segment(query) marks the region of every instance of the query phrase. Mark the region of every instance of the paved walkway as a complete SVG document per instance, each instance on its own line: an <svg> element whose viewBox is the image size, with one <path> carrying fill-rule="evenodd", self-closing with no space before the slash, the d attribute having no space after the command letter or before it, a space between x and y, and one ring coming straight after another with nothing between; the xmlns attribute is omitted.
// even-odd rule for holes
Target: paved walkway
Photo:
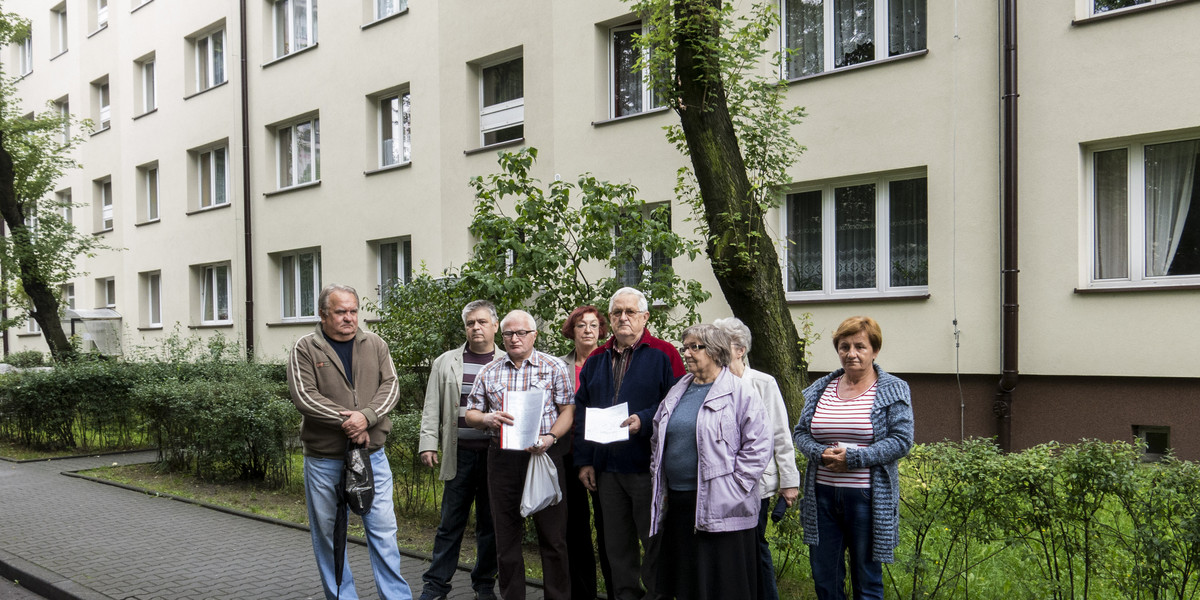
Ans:
<svg viewBox="0 0 1200 600"><path fill-rule="evenodd" d="M25 463L0 462L0 575L19 580L27 587L53 600L186 600L317 599L322 597L308 532L61 474L116 463L129 464L154 460L154 452L140 453ZM347 554L362 600L377 599L366 547L351 542ZM418 597L426 560L404 557L401 570ZM453 581L452 600L469 600L473 597L467 574L460 570ZM529 599L542 598L541 589L529 587Z"/></svg>

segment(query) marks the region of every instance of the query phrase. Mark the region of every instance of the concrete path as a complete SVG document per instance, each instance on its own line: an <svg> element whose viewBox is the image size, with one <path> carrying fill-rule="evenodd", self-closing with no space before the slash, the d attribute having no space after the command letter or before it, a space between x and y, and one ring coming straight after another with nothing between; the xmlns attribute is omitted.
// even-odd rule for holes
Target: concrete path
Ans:
<svg viewBox="0 0 1200 600"><path fill-rule="evenodd" d="M0 462L0 576L20 580L22 585L53 600L187 600L318 599L322 597L308 532L62 474L116 463L125 464L153 461L154 452L141 453L21 463ZM347 554L362 600L377 599L366 546L350 543ZM429 565L425 560L405 556L401 568L416 597L420 595L421 575ZM473 599L467 574L460 570L453 581L452 600ZM529 587L529 598L543 598L540 588Z"/></svg>

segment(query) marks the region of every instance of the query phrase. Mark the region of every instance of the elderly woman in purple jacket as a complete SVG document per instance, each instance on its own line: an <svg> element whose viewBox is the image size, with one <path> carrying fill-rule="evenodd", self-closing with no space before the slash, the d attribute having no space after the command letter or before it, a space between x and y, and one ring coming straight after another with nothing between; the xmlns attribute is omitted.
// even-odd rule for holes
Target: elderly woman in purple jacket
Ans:
<svg viewBox="0 0 1200 600"><path fill-rule="evenodd" d="M727 333L709 324L688 327L681 336L683 358L689 372L671 388L654 417L651 444L652 507L651 536L661 532L657 590L663 597L690 600L754 598L756 594L757 551L756 534L760 501L759 480L772 454L771 433L767 430L763 405L752 385L730 373L731 341Z"/></svg>

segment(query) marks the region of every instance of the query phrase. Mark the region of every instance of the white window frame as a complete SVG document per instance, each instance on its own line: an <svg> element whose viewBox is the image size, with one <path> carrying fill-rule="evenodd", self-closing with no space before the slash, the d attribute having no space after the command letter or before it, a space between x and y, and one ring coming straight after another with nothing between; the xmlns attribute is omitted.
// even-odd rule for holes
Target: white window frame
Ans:
<svg viewBox="0 0 1200 600"><path fill-rule="evenodd" d="M411 94L407 91L383 95L376 103L378 110L379 154L378 167L384 167L405 164L411 162ZM398 108L399 123L393 119Z"/></svg>
<svg viewBox="0 0 1200 600"><path fill-rule="evenodd" d="M152 55L150 58L139 63L139 70L141 85L141 92L142 114L149 113L157 108L155 59Z"/></svg>
<svg viewBox="0 0 1200 600"><path fill-rule="evenodd" d="M928 295L930 285L896 286L891 284L890 203L890 182L926 179L926 245L929 240L929 197L927 172L923 169L918 171L891 172L836 180L789 189L783 200L780 215L781 238L778 249L786 300L835 300L892 297L918 297ZM875 188L875 287L841 289L837 288L836 204L835 189L873 184ZM791 207L788 195L818 191L822 194L821 234L822 286L820 290L793 291L788 289L789 214ZM931 276L928 264L930 253L926 249L926 283Z"/></svg>
<svg viewBox="0 0 1200 600"><path fill-rule="evenodd" d="M193 41L195 68L195 91L199 92L209 89L225 82L227 78L225 56L225 30L222 28L196 37Z"/></svg>
<svg viewBox="0 0 1200 600"><path fill-rule="evenodd" d="M313 116L294 121L276 128L277 172L277 185L282 189L313 183L320 181L320 147L319 116ZM305 124L309 125L311 149L309 156L310 162L303 164L298 160L300 144L299 128ZM301 180L306 166L309 167L310 179Z"/></svg>
<svg viewBox="0 0 1200 600"><path fill-rule="evenodd" d="M100 225L99 232L112 231L115 224L113 208L114 204L113 199L112 181L110 177L96 182L97 187L99 214L98 224Z"/></svg>
<svg viewBox="0 0 1200 600"><path fill-rule="evenodd" d="M481 146L493 145L507 142L501 141L487 144L487 135L493 133L518 126L522 126L522 133L520 137L524 138L524 80L523 56L516 56L497 62L481 65L479 80L480 123L480 142ZM485 106L485 71L511 62L522 59L522 97Z"/></svg>
<svg viewBox="0 0 1200 600"><path fill-rule="evenodd" d="M1086 8L1086 14L1090 16L1106 15L1159 4L1167 3L1175 0L1144 0L1141 2L1130 6L1098 11L1096 9L1096 0L1079 0L1085 4Z"/></svg>
<svg viewBox="0 0 1200 600"><path fill-rule="evenodd" d="M613 270L613 276L620 281L622 286L628 286L638 288L644 288L641 270L644 266L649 265L651 277L656 271L653 264L654 258L653 253L647 248L643 248L638 264L639 271L638 280L634 281L624 278L625 264ZM655 210L665 207L668 211L668 227L672 227L673 209L669 202L644 204L639 218L646 220L651 218ZM659 267L673 266L673 259L665 256L665 263ZM615 228L612 232L615 241L619 231ZM661 302L651 301L655 306L662 306Z"/></svg>
<svg viewBox="0 0 1200 600"><path fill-rule="evenodd" d="M320 248L287 252L280 255L280 313L282 321L311 321L319 319L319 295L321 287L321 255ZM301 299L304 293L301 260L306 256L311 258L312 270L311 277L313 305L312 314L304 314Z"/></svg>
<svg viewBox="0 0 1200 600"><path fill-rule="evenodd" d="M101 285L103 296L103 308L116 309L116 292L115 277L108 277L101 280Z"/></svg>
<svg viewBox="0 0 1200 600"><path fill-rule="evenodd" d="M108 0L95 0L96 22L96 29L98 30L107 26L108 20Z"/></svg>
<svg viewBox="0 0 1200 600"><path fill-rule="evenodd" d="M34 315L35 311L31 309L27 314L26 333L31 334L40 334L42 331L39 323L35 320Z"/></svg>
<svg viewBox="0 0 1200 600"><path fill-rule="evenodd" d="M152 327L162 327L162 319L161 271L152 271L144 274L146 283L146 288L147 326Z"/></svg>
<svg viewBox="0 0 1200 600"><path fill-rule="evenodd" d="M835 66L834 4L835 0L822 0L823 18L823 63L821 71L817 73L802 74L791 78L788 73L788 62L786 57L782 66L781 78L785 80L794 79L843 70L853 67L873 63L884 59L896 57L889 56L890 38L889 29L890 17L888 0L873 0L874 26L872 36L875 54L872 59L850 65ZM787 53L787 3L794 0L780 0L780 50ZM897 56L913 55L928 50L928 29L926 29L925 48L914 50ZM925 20L928 24L929 1L927 2Z"/></svg>
<svg viewBox="0 0 1200 600"><path fill-rule="evenodd" d="M386 17L399 13L407 9L407 0L372 0L374 6L375 20L379 20Z"/></svg>
<svg viewBox="0 0 1200 600"><path fill-rule="evenodd" d="M1132 287L1156 287L1193 286L1200 285L1200 274L1151 276L1147 274L1146 261L1145 146L1183 141L1200 140L1200 132L1193 132L1187 135L1147 136L1123 143L1089 146L1085 150L1086 204L1085 209L1087 230L1080 236L1087 244L1080 254L1084 259L1081 266L1083 284L1092 289L1116 289ZM1124 278L1098 279L1096 271L1096 179L1095 156L1098 152L1127 149L1127 256L1128 276ZM1189 210L1200 211L1200 207L1193 204ZM1193 191L1193 198L1199 191Z"/></svg>
<svg viewBox="0 0 1200 600"><path fill-rule="evenodd" d="M51 9L52 15L52 25L53 29L52 33L55 55L62 54L68 50L68 24L66 3L64 2Z"/></svg>
<svg viewBox="0 0 1200 600"><path fill-rule="evenodd" d="M61 211L61 214L66 224L73 224L73 216L72 193L71 188L67 188L56 192L56 199Z"/></svg>
<svg viewBox="0 0 1200 600"><path fill-rule="evenodd" d="M32 29L17 43L17 58L19 75L23 77L32 73L33 69L33 58Z"/></svg>
<svg viewBox="0 0 1200 600"><path fill-rule="evenodd" d="M142 222L154 222L160 219L159 193L160 189L159 172L157 162L139 168L140 182L142 189L144 217Z"/></svg>
<svg viewBox="0 0 1200 600"><path fill-rule="evenodd" d="M386 290L393 281L399 281L406 285L411 279L411 241L404 239L380 240L376 245L377 286L376 287L378 299L381 304L386 301ZM390 262L385 260L389 252L395 252L395 273L391 271L385 263Z"/></svg>
<svg viewBox="0 0 1200 600"><path fill-rule="evenodd" d="M317 0L272 0L272 27L274 34L274 57L280 58L312 46L316 45L318 40L317 5ZM297 4L303 4L305 8L304 23L308 36L303 45L298 45L296 38L296 23L295 14Z"/></svg>
<svg viewBox="0 0 1200 600"><path fill-rule="evenodd" d="M200 321L201 325L219 325L232 323L233 318L232 285L232 270L229 263L218 263L199 267L200 280L199 293ZM225 293L224 306L226 313L223 319L220 313L222 299L219 296L221 289L219 281L224 274Z"/></svg>
<svg viewBox="0 0 1200 600"><path fill-rule="evenodd" d="M196 161L196 190L197 206L199 210L213 208L229 204L230 189L229 154L227 145L220 145L195 151Z"/></svg>
<svg viewBox="0 0 1200 600"><path fill-rule="evenodd" d="M643 85L642 89L641 110L623 115L617 115L617 85L616 87L618 63L616 55L616 47L615 38L618 33L635 30L643 35L647 33L644 25L640 21L633 23L614 27L610 29L608 38L609 46L608 54L609 62L609 74L608 78L609 84L609 118L617 118L647 113L666 106L665 102L655 104L656 99L647 73L644 68L641 72Z"/></svg>
<svg viewBox="0 0 1200 600"><path fill-rule="evenodd" d="M111 100L109 83L106 77L102 82L98 82L93 86L96 88L98 111L98 122L100 131L109 129L111 126Z"/></svg>
<svg viewBox="0 0 1200 600"><path fill-rule="evenodd" d="M75 287L74 283L60 285L60 292L63 304L66 309L76 309L76 304Z"/></svg>
<svg viewBox="0 0 1200 600"><path fill-rule="evenodd" d="M63 121L63 125L61 137L61 142L65 144L70 142L71 134L71 128L69 100L65 98L55 102L55 107L58 112L59 116Z"/></svg>

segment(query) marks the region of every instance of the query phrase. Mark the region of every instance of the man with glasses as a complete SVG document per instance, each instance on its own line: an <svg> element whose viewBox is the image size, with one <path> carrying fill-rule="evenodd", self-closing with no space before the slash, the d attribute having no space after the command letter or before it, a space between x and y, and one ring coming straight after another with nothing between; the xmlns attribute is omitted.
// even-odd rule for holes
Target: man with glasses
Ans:
<svg viewBox="0 0 1200 600"><path fill-rule="evenodd" d="M680 353L673 345L652 336L646 328L649 316L647 299L643 293L626 286L615 293L609 302L609 320L614 336L593 353L581 369L576 397L574 459L585 487L598 493L603 520L605 544L613 579L609 597L618 600L654 599L656 545L649 540L651 503L650 450L651 424L660 402L684 371ZM627 402L629 417L621 424L629 429L629 441L601 444L585 441L583 436L588 408L606 408Z"/></svg>
<svg viewBox="0 0 1200 600"><path fill-rule="evenodd" d="M569 447L574 412L572 383L565 367L556 357L533 349L537 334L535 319L526 311L516 310L509 313L500 323L506 355L486 365L478 374L468 400L465 418L468 425L489 431L491 437L488 453L488 488L495 531L499 570L500 596L506 600L525 599L524 563L521 547L524 529L520 508L526 472L532 455L546 453L553 461L558 473L560 490L565 487L563 457ZM546 600L568 600L570 596L570 576L566 541L567 507L565 501L533 513L539 541ZM513 415L503 410L506 394L525 391L544 390L545 401L540 414L539 435L533 445L521 451L501 449L499 439L501 425L514 425Z"/></svg>
<svg viewBox="0 0 1200 600"><path fill-rule="evenodd" d="M420 457L425 466L434 467L439 463L439 447L441 452L440 478L444 483L441 520L436 532L430 568L423 574L424 588L420 600L445 600L452 589L451 581L458 564L463 537L473 503L476 515L476 563L470 574L476 600L491 600L495 598L494 588L497 566L495 538L487 489L487 453L490 435L466 424L467 397L478 374L484 366L503 355L494 343L499 321L495 306L487 300L476 300L463 307L462 314L467 342L441 355L433 362L426 393L420 433Z"/></svg>

